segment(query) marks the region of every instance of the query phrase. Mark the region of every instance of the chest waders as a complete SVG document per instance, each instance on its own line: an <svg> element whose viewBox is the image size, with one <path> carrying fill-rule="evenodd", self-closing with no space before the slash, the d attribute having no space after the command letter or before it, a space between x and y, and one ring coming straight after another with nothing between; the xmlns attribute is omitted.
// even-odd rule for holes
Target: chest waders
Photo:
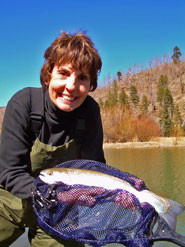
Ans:
<svg viewBox="0 0 185 247"><path fill-rule="evenodd" d="M38 247L57 247L61 246L72 247L81 247L85 245L72 241L62 241L58 239L55 239L47 234L40 228L38 227L37 222L36 216L33 212L30 200L23 200L15 196L9 192L0 187L0 215L2 219L0 223L0 247L7 247L23 234L25 230L25 226L29 228L28 236L31 246ZM34 144L30 155L31 161L31 172L34 177L38 176L40 171L46 168L55 166L55 165L68 160L78 159L80 156L80 145L73 140L63 145L59 146L50 146L46 144L40 142L38 138L37 138Z"/></svg>

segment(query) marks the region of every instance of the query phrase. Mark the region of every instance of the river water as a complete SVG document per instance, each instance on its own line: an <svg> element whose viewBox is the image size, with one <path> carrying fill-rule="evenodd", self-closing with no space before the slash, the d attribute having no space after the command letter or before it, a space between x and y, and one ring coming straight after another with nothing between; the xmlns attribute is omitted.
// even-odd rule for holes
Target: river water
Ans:
<svg viewBox="0 0 185 247"><path fill-rule="evenodd" d="M148 188L159 195L175 200L185 205L185 147L175 147L173 148L146 148L132 149L128 148L118 149L105 149L105 153L107 164L114 166L119 169L123 171L131 173L140 178L144 180ZM183 235L185 235L185 213L181 214L183 215L178 216L177 231ZM156 247L167 247L178 246L174 244L167 242L155 242L153 246ZM106 245L111 247L120 245Z"/></svg>
<svg viewBox="0 0 185 247"><path fill-rule="evenodd" d="M119 149L113 148L105 149L105 156L108 164L113 166L123 171L131 173L140 178L144 180L148 188L154 192L160 195L177 201L185 205L185 147L176 147L172 148L138 148L140 149L128 148ZM185 213L181 214L183 215L178 216L177 227L177 231L185 236ZM28 247L29 245L26 240L26 236L24 234L21 238L11 245L11 247ZM178 245L167 242L157 242L152 246L157 247L174 247ZM112 244L107 245L107 247L120 247L124 245Z"/></svg>

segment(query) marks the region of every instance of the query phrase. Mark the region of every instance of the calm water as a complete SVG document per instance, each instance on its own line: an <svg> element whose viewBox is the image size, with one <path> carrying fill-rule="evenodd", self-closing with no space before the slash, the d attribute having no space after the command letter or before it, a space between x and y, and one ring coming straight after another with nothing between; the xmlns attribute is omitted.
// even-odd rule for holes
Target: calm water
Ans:
<svg viewBox="0 0 185 247"><path fill-rule="evenodd" d="M185 147L178 147L174 148L170 148L130 149L106 149L105 152L106 159L108 164L116 167L123 171L131 173L135 175L144 180L148 188L154 192L160 195L177 201L185 205ZM177 227L177 231L183 235L185 235L185 213L184 213L178 217ZM174 247L178 245L167 242L157 242L152 246L157 247ZM115 244L116 245L107 245L107 247L120 246Z"/></svg>
<svg viewBox="0 0 185 247"><path fill-rule="evenodd" d="M107 164L114 166L119 169L123 171L131 173L135 175L144 180L148 188L154 192L162 196L170 198L179 202L185 205L185 147L177 147L175 148L161 148L139 149L105 149L105 153ZM177 231L185 236L185 213L178 217L177 227ZM29 245L24 234L18 241L11 245L11 247L28 247ZM155 247L174 247L178 245L167 242L158 242L153 245ZM106 247L120 247L124 245L114 244L110 244Z"/></svg>

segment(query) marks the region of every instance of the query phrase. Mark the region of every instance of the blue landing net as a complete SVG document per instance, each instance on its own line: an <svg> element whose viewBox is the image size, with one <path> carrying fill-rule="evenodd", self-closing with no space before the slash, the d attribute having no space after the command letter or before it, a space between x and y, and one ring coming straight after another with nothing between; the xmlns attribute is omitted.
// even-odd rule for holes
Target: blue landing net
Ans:
<svg viewBox="0 0 185 247"><path fill-rule="evenodd" d="M97 247L112 243L118 243L130 247L148 247L152 244L148 238L150 226L152 219L156 213L153 207L147 203L140 203L134 195L125 190L118 189L116 190L107 190L101 187L77 185L68 185L61 182L54 185L45 184L38 176L34 181L32 190L33 198L33 205L34 211L38 218L38 223L43 230L55 236L65 240L70 240L70 239ZM133 175L126 173L100 162L85 160L74 160L59 164L56 167L94 170L120 178L128 182L139 191L147 189L143 181Z"/></svg>

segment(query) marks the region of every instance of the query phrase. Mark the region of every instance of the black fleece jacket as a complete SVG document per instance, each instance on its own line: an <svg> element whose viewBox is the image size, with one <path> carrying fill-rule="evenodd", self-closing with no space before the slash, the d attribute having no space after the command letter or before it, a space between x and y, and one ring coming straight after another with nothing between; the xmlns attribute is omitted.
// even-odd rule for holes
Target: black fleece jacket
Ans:
<svg viewBox="0 0 185 247"><path fill-rule="evenodd" d="M30 159L30 154L33 143L30 131L30 113L31 107L30 92L30 88L25 88L14 95L8 103L5 113L1 134L0 153L0 182L4 187L4 188L20 198L27 199L31 197L31 186L34 179L29 173ZM76 117L81 116L85 111L86 125L86 134L83 140L81 151L81 159L85 159L96 160L101 162L105 162L102 146L103 140L103 136L102 125L99 107L97 103L92 97L88 96L80 107L71 112L64 112L58 109L51 101L49 97L48 90L45 94L44 106L45 110L45 116L43 125L39 135L39 140L46 144L57 146L64 144L74 138L75 134L74 126Z"/></svg>

